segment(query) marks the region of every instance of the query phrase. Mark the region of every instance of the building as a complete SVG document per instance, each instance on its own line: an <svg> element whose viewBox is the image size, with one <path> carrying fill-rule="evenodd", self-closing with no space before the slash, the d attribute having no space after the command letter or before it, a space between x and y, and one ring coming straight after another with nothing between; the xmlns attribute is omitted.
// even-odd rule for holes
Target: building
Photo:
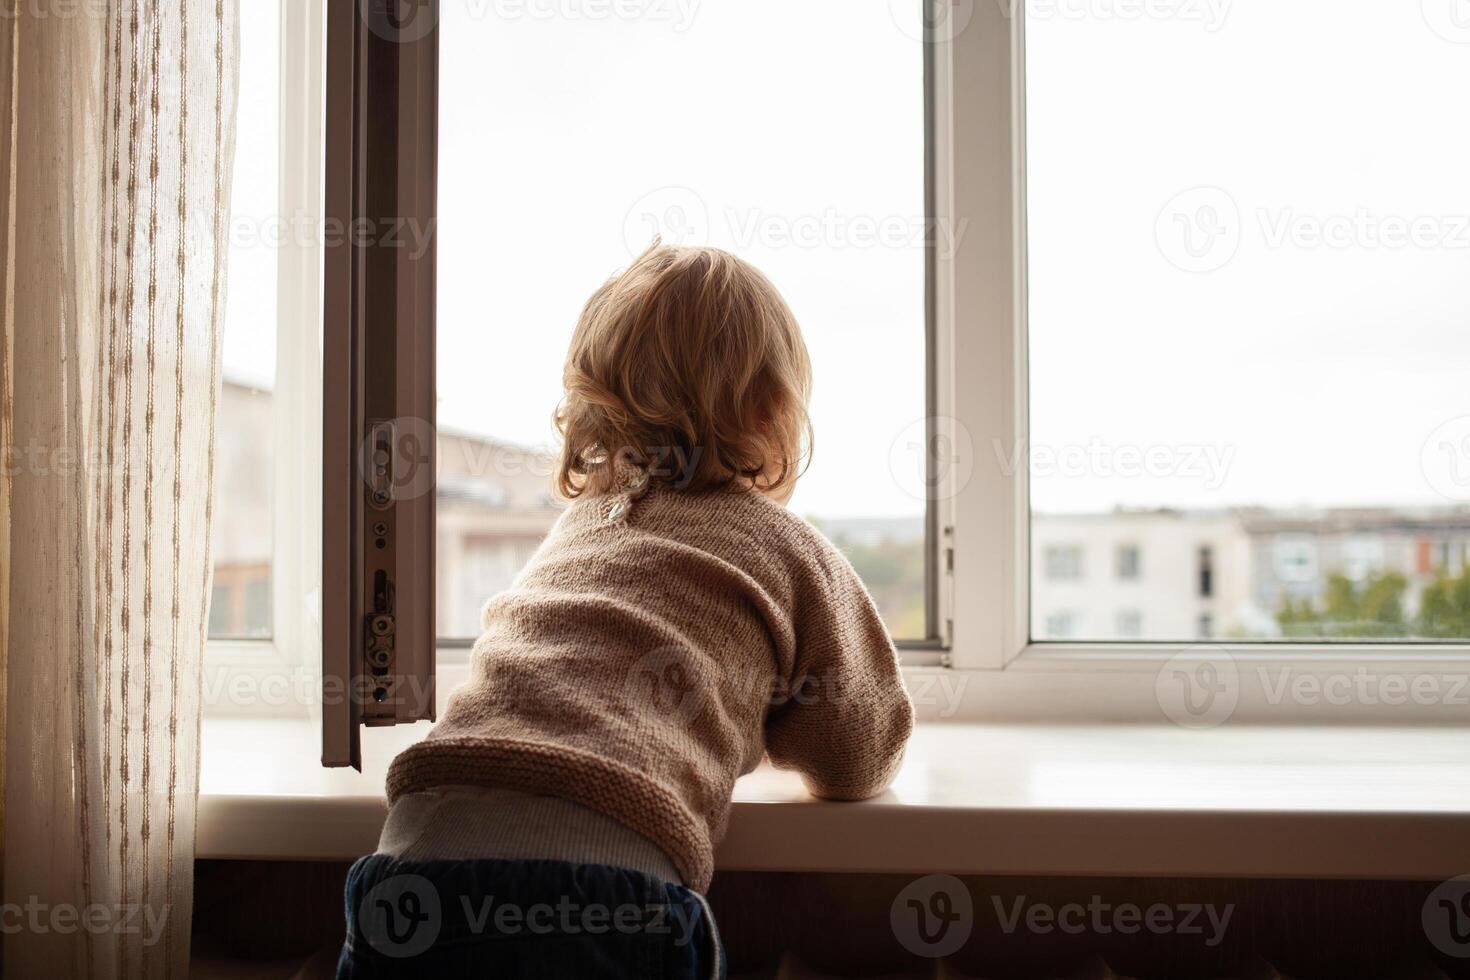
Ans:
<svg viewBox="0 0 1470 980"><path fill-rule="evenodd" d="M454 430L440 430L438 444L436 572L438 634L445 638L468 638L478 635L480 610L487 599L507 587L561 511L550 489L554 461L548 454ZM271 617L272 503L271 399L268 387L229 377L222 384L219 410L212 554L215 565L208 631L211 639L269 639L273 628Z"/></svg>
<svg viewBox="0 0 1470 980"><path fill-rule="evenodd" d="M1032 524L1032 635L1039 640L1142 640L1277 639L1285 636L1278 615L1289 603L1323 607L1336 576L1358 589L1385 575L1403 576L1402 609L1406 621L1414 619L1424 589L1441 574L1460 575L1470 564L1470 508L1255 509L1222 511L1130 510L1075 515L1036 514ZM1349 623L1361 637L1371 624Z"/></svg>
<svg viewBox="0 0 1470 980"><path fill-rule="evenodd" d="M467 638L480 634L480 611L488 599L509 586L514 576L531 556L562 509L551 488L556 459L549 454L463 432L440 429L438 446L437 553L436 613L440 637Z"/></svg>
<svg viewBox="0 0 1470 980"><path fill-rule="evenodd" d="M1039 640L1187 640L1216 637L1259 625L1249 603L1249 544L1235 515L1229 512L1141 511L1120 510L1106 513L1069 515L1036 514L1031 528L1032 582L1032 636Z"/></svg>
<svg viewBox="0 0 1470 980"><path fill-rule="evenodd" d="M1320 603L1325 600L1330 576L1337 574L1359 587L1375 576L1398 574L1405 578L1404 611L1409 618L1417 614L1424 589L1440 574L1459 575L1470 560L1470 508L1373 508L1283 511L1254 509L1241 512L1242 525L1251 542L1251 601L1262 610L1280 610L1286 601Z"/></svg>
<svg viewBox="0 0 1470 980"><path fill-rule="evenodd" d="M208 627L210 638L265 639L272 635L271 559L272 544L271 393L267 387L241 380L227 378L221 387L218 415L214 489L215 501L211 548L214 568Z"/></svg>
<svg viewBox="0 0 1470 980"><path fill-rule="evenodd" d="M1441 573L1457 575L1470 566L1470 507L1295 510L1256 508L1211 511L1127 510L1088 514L1035 514L1031 527L1032 637L1042 641L1181 641L1282 638L1279 615L1287 603L1323 605L1336 575L1358 587L1391 572L1403 576L1402 607L1407 620L1416 615L1424 589ZM440 637L466 640L480 633L480 611L487 599L508 587L561 512L551 487L555 461L550 453L446 428L438 440L437 622ZM211 638L266 639L272 635L271 555L272 435L270 390L262 386L227 378L221 392L213 549L215 566L209 624ZM918 637L924 630L924 558L922 518L849 518L818 522L859 568L895 636Z"/></svg>

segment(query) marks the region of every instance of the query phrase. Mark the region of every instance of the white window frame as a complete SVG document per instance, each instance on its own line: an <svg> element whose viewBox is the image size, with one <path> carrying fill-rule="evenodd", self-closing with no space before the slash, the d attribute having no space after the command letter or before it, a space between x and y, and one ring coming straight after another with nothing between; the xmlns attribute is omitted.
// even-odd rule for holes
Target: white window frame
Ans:
<svg viewBox="0 0 1470 980"><path fill-rule="evenodd" d="M935 430L962 458L938 470L938 520L941 531L941 619L948 642L940 668L913 665L905 671L916 686L938 683L943 669L952 687L969 682L971 694L961 715L980 718L1075 716L1124 720L1160 720L1163 715L1154 683L1171 658L1181 654L1226 658L1239 677L1237 720L1463 720L1465 708L1457 704L1304 704L1278 695L1281 676L1331 679L1361 671L1433 677L1446 692L1470 675L1470 644L1121 643L1032 642L1030 638L1029 495L1027 466L1000 466L1028 436L1024 5L924 0L934 26L931 86L934 220L968 230L953 254L935 256Z"/></svg>

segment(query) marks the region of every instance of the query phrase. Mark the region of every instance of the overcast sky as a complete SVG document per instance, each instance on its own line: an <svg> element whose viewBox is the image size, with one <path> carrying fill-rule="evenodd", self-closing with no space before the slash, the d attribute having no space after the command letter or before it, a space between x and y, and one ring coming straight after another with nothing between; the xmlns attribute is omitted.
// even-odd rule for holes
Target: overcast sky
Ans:
<svg viewBox="0 0 1470 980"><path fill-rule="evenodd" d="M1462 30L1436 2L1157 0L1155 19L1126 17L1112 0L1056 0L1027 18L1033 501L1044 510L1096 510L1125 505L1445 503L1420 455L1438 426L1470 412L1470 135L1462 110L1470 69L1470 25ZM529 444L548 443L566 343L584 298L658 230L669 240L705 241L734 250L770 274L801 320L815 362L817 455L795 505L823 515L917 515L922 507L899 472L923 407L922 94L916 4L838 0L660 0L585 8L565 0L443 0L439 279L441 421ZM237 215L268 213L274 196L271 65L250 55L276 29L265 3L245 18L241 156L235 183ZM269 375L272 290L265 249L234 250L226 359L234 372ZM978 437L979 466L1017 451ZM1398 226L1417 221L1414 242L1392 245Z"/></svg>

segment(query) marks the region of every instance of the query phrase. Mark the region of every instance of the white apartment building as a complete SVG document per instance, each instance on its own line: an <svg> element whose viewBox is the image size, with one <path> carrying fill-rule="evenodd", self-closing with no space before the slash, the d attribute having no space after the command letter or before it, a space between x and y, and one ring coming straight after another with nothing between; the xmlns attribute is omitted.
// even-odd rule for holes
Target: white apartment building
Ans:
<svg viewBox="0 0 1470 980"><path fill-rule="evenodd" d="M1253 604L1269 610L1279 609L1283 600L1321 600L1329 575L1340 574L1359 585L1375 573L1394 572L1404 577L1407 587L1403 596L1406 616L1417 615L1422 590L1442 572L1454 576L1470 564L1470 508L1367 508L1316 510L1247 510L1240 513L1242 524L1252 542L1251 590Z"/></svg>
<svg viewBox="0 0 1470 980"><path fill-rule="evenodd" d="M1032 636L1043 641L1185 641L1281 637L1276 615L1285 599L1321 601L1333 573L1359 584L1375 573L1394 571L1405 577L1404 613L1414 616L1423 590L1441 571L1457 574L1470 563L1470 507L1297 510L1254 508L1226 511L1128 510L1087 514L1036 514L1031 525ZM465 639L479 634L479 613L486 599L506 588L561 512L550 488L554 462L549 452L500 442L472 432L440 431L438 461L437 615L439 636ZM228 378L222 387L216 479L215 567L210 620L212 637L262 639L271 636L271 510L270 391L264 387ZM913 519L828 520L823 526L841 543L869 546L867 572L879 597L888 596L892 607L921 596L921 579L883 583L884 573L913 559L923 526Z"/></svg>
<svg viewBox="0 0 1470 980"><path fill-rule="evenodd" d="M1404 612L1413 618L1424 588L1442 572L1456 576L1470 563L1470 508L1269 509L1255 508L1227 511L1121 510L1105 513L1070 515L1036 514L1032 524L1032 636L1039 640L1143 640L1272 639L1283 635L1276 616L1285 600L1322 602L1333 574L1360 585L1376 574L1395 572L1405 578Z"/></svg>
<svg viewBox="0 0 1470 980"><path fill-rule="evenodd" d="M554 462L547 453L445 428L439 432L438 446L436 571L438 632L441 637L468 638L478 635L480 610L487 599L506 588L561 512L549 489ZM227 377L221 387L213 549L214 571L209 626L210 637L224 639L265 639L271 637L271 393L267 386Z"/></svg>
<svg viewBox="0 0 1470 980"><path fill-rule="evenodd" d="M1071 515L1036 515L1031 530L1032 576L1032 636L1039 640L1185 640L1229 636L1263 627L1249 601L1249 541L1235 515L1229 512L1192 512L1153 510Z"/></svg>

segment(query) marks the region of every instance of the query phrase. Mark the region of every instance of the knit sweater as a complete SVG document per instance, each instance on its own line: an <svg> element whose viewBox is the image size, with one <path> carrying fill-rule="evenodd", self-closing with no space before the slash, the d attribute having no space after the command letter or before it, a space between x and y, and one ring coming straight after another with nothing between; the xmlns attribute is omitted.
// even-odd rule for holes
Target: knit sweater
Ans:
<svg viewBox="0 0 1470 980"><path fill-rule="evenodd" d="M687 492L655 488L580 498L567 509L511 587L488 602L472 657L471 679L452 694L442 718L425 739L397 756L388 772L388 799L442 785L478 785L562 797L607 815L663 847L689 886L704 892L713 877L713 850L726 829L735 780L768 757L775 766L797 770L814 796L840 800L864 799L884 790L897 769L912 727L912 709L899 674L896 653L878 612L851 565L813 526L756 492Z"/></svg>

